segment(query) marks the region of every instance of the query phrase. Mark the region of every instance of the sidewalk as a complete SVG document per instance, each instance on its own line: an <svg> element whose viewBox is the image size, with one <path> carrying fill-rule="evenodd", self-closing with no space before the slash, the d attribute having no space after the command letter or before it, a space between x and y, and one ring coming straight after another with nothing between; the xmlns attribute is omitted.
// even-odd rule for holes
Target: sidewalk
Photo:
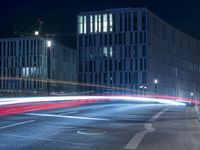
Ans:
<svg viewBox="0 0 200 150"><path fill-rule="evenodd" d="M200 121L200 105L195 105L195 113L198 120Z"/></svg>

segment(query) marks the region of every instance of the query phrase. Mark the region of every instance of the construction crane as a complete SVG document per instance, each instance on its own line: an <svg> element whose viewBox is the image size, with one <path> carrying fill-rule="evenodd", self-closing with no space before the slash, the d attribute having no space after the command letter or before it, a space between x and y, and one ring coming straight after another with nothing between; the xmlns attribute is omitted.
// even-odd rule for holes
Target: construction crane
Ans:
<svg viewBox="0 0 200 150"><path fill-rule="evenodd" d="M36 24L35 24L27 29L25 32L21 32L17 31L17 29L15 25L14 28L14 35L19 36L28 36L33 35L48 36L52 37L55 36L75 36L75 34L73 33L70 34L69 32L61 32L63 31L59 32L58 31L54 32L44 31L43 25L44 27L44 21L40 19L38 19Z"/></svg>
<svg viewBox="0 0 200 150"><path fill-rule="evenodd" d="M15 25L14 26L14 35L18 36L33 35L39 35L41 33L42 35L43 30L43 26L44 22L40 19L38 19L36 24L35 24L27 29L25 32L21 32L17 31L17 29Z"/></svg>

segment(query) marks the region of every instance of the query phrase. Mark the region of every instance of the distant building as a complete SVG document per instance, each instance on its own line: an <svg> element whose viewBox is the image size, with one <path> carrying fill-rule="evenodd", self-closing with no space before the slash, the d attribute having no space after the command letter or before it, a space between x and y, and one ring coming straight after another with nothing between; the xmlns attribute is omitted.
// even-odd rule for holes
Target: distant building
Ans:
<svg viewBox="0 0 200 150"><path fill-rule="evenodd" d="M38 36L21 36L23 37L10 38L6 38L0 39L0 73L1 77L0 84L0 93L25 93L23 94L31 93L37 93L58 92L62 91L67 92L75 91L75 86L68 84L64 84L63 80L64 81L69 81L71 82L76 81L76 52L75 50L61 45L55 41L45 38ZM63 82L56 82L61 81Z"/></svg>
<svg viewBox="0 0 200 150"><path fill-rule="evenodd" d="M147 9L145 8L123 8L121 9L110 9L102 11L92 12L83 12L78 15L78 67L78 77L80 82L94 84L117 87L121 87L138 91L145 91L151 93L155 93L178 96L190 97L190 93L193 92L196 97L199 96L200 88L200 42L171 26ZM88 87L81 90L105 90L105 88L94 88L92 89Z"/></svg>

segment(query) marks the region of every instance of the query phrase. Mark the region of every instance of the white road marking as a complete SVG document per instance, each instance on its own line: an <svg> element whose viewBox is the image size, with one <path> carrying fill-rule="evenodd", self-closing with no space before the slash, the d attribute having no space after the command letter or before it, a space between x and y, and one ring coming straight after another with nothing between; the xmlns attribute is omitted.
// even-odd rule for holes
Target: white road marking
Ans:
<svg viewBox="0 0 200 150"><path fill-rule="evenodd" d="M137 148L140 144L146 134L149 133L153 132L156 130L152 127L152 123L145 123L144 126L146 130L140 132L135 135L134 136L129 142L124 149L134 150L137 149ZM155 122L162 114L168 110L170 109L168 108L165 109L160 112L159 112L150 119L149 122Z"/></svg>
<svg viewBox="0 0 200 150"><path fill-rule="evenodd" d="M103 121L109 121L109 119L99 118L88 117L74 116L70 116L64 115L66 116L61 115L47 114L33 113L25 113L26 115L37 116L48 117L63 118L73 119L88 120Z"/></svg>
<svg viewBox="0 0 200 150"><path fill-rule="evenodd" d="M33 137L29 136L24 136L12 134L3 134L5 133L1 134L2 135L10 136L18 138L34 139L38 140L42 140L46 141L55 142L64 143L73 144L78 145L76 144L82 145L86 145L88 144L81 143L71 142L67 141L57 140L46 138Z"/></svg>
<svg viewBox="0 0 200 150"><path fill-rule="evenodd" d="M78 111L72 111L70 112L62 113L59 115L71 114L78 113Z"/></svg>
<svg viewBox="0 0 200 150"><path fill-rule="evenodd" d="M9 125L0 127L0 131L2 129L4 129L16 126L25 124L36 121L34 120L28 120L30 121L26 121L22 122Z"/></svg>
<svg viewBox="0 0 200 150"><path fill-rule="evenodd" d="M93 108L92 110L97 110L105 108L104 106L100 106L100 107Z"/></svg>

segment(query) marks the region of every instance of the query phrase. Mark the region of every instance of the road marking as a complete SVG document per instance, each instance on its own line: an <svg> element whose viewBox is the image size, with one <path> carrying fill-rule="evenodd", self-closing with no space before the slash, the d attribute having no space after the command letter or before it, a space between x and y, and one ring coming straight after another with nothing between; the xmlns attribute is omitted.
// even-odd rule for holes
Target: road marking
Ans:
<svg viewBox="0 0 200 150"><path fill-rule="evenodd" d="M140 144L146 134L149 133L153 132L156 130L151 126L154 124L150 123L145 123L144 126L146 130L140 132L135 135L134 136L129 142L124 149L133 150L137 149L137 148ZM162 114L168 110L170 109L168 108L165 109L160 112L159 112L150 119L149 122L155 122Z"/></svg>
<svg viewBox="0 0 200 150"><path fill-rule="evenodd" d="M62 113L59 115L64 115L67 114L65 115L71 114L78 113L78 111L72 111L70 112Z"/></svg>
<svg viewBox="0 0 200 150"><path fill-rule="evenodd" d="M48 117L63 118L73 119L88 120L103 121L109 121L109 119L99 118L86 117L76 116L70 116L64 115L66 116L61 115L47 114L33 113L25 113L26 115L37 116Z"/></svg>
<svg viewBox="0 0 200 150"><path fill-rule="evenodd" d="M100 106L100 107L93 108L92 110L97 110L105 108L104 106Z"/></svg>
<svg viewBox="0 0 200 150"><path fill-rule="evenodd" d="M24 136L12 134L3 134L5 133L1 134L0 135L13 136L11 137L22 138L30 139L41 140L53 142L65 143L69 144L73 144L78 145L76 144L83 145L88 145L84 143L69 142L69 141L56 140L47 138L44 138L34 137L28 136Z"/></svg>
<svg viewBox="0 0 200 150"><path fill-rule="evenodd" d="M26 121L18 123L5 126L0 127L0 131L2 129L4 129L16 126L25 124L36 121L34 120L28 120L30 121Z"/></svg>

